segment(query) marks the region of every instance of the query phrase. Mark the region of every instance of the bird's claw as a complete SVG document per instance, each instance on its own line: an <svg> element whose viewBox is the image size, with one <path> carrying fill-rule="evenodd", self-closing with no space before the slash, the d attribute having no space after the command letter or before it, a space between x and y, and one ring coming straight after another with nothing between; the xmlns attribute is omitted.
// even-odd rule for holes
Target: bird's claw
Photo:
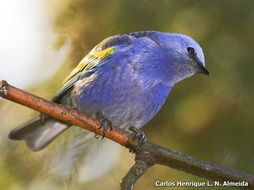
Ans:
<svg viewBox="0 0 254 190"><path fill-rule="evenodd" d="M102 140L105 136L105 132L108 131L112 131L112 124L109 120L104 117L102 113L98 112L96 114L96 118L99 120L100 124L99 130L100 129L102 128L103 130ZM99 135L95 134L95 138L98 139L99 137Z"/></svg>
<svg viewBox="0 0 254 190"><path fill-rule="evenodd" d="M132 126L130 127L129 128L129 129L132 133L133 134L132 137L131 141L135 142L136 144L136 145L133 149L129 149L130 152L133 153L137 150L139 150L144 143L145 143L147 138L146 137L145 133L137 128L133 126Z"/></svg>

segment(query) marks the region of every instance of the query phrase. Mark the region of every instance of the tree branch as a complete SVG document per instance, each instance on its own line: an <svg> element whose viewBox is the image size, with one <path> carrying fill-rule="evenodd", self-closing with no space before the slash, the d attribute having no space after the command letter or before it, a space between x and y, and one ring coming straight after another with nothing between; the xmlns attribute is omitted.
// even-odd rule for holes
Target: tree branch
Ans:
<svg viewBox="0 0 254 190"><path fill-rule="evenodd" d="M111 132L107 132L104 134L103 130L100 126L100 122L89 117L81 113L74 109L68 108L60 104L55 103L51 102L29 93L21 90L10 85L5 81L0 81L0 96L4 98L22 105L28 107L32 109L50 116L54 118L79 127L86 129L99 135L103 135L108 138L124 146L128 147L129 143L128 142L129 137L127 136L130 135L126 132L117 128L113 128Z"/></svg>
<svg viewBox="0 0 254 190"><path fill-rule="evenodd" d="M183 171L189 173L214 181L218 181L222 182L226 181L235 182L243 181L248 182L248 187L243 189L254 189L254 176L240 171L228 168L206 161L198 159L188 155L174 151L168 149L157 145L150 142L146 142L140 149L135 152L136 155L135 160L136 161L134 165L123 179L121 186L123 190L130 189L131 185L135 183L145 172L147 169L155 164L159 164Z"/></svg>
<svg viewBox="0 0 254 190"><path fill-rule="evenodd" d="M220 181L231 181L233 182L244 181L249 183L247 189L254 189L254 176L250 174L245 173L235 170L223 167L213 163L197 159L188 155L170 150L147 141L139 148L135 150L136 157L135 158L135 163L123 179L121 185L121 190L131 190L138 179L145 173L147 169L156 164L167 166L173 168L189 173L211 180ZM0 81L0 96L4 98L35 110L67 123L86 129L99 135L103 135L107 138L112 140L128 148L133 149L137 146L137 142L133 140L133 134L123 130L115 128L109 131L104 131L100 126L100 122L89 117L82 113L81 113L74 109L68 108L62 105L51 102L9 85L6 81Z"/></svg>

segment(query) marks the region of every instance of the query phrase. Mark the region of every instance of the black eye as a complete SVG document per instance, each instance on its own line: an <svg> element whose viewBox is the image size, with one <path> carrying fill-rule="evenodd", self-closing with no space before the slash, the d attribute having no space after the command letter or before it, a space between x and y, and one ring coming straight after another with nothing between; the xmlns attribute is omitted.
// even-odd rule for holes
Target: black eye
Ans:
<svg viewBox="0 0 254 190"><path fill-rule="evenodd" d="M188 53L192 55L195 54L195 49L192 47L188 47L187 49Z"/></svg>

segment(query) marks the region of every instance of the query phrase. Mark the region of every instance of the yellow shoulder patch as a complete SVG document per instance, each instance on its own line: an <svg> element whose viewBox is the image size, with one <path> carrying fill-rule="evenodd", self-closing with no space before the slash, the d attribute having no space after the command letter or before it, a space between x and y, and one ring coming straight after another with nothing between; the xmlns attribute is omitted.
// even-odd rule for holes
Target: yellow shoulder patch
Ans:
<svg viewBox="0 0 254 190"><path fill-rule="evenodd" d="M91 69L100 63L100 61L111 55L115 52L115 48L114 47L110 47L101 51L96 51L96 48L93 49L88 55L84 57L74 70L69 74L69 76L65 79L63 84L68 83L68 81L78 73L84 70L84 69L87 70Z"/></svg>
<svg viewBox="0 0 254 190"><path fill-rule="evenodd" d="M101 51L96 52L95 50L93 53L93 51L88 54L89 57L97 59L103 59L110 55L111 55L115 52L115 48L114 47L110 47Z"/></svg>

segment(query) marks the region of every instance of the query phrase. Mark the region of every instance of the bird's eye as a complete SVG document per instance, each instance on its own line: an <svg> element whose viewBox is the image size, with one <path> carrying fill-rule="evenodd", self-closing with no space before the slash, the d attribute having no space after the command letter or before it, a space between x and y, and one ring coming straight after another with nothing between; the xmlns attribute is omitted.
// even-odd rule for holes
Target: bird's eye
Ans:
<svg viewBox="0 0 254 190"><path fill-rule="evenodd" d="M188 47L187 49L188 53L192 55L195 54L195 49L192 47Z"/></svg>

